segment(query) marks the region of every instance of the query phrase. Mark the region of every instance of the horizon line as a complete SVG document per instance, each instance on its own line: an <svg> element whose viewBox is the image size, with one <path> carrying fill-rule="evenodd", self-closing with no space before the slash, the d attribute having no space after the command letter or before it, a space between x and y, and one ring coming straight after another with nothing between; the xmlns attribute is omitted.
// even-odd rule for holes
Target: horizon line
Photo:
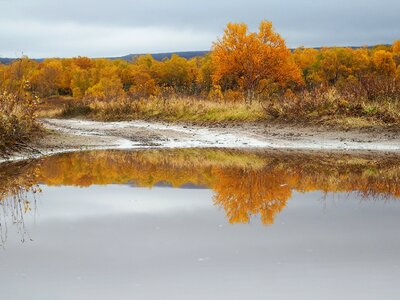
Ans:
<svg viewBox="0 0 400 300"><path fill-rule="evenodd" d="M155 55L170 55L182 53L211 52L211 48L210 50L183 50L160 52L152 52L130 53L125 55L117 56L88 56L84 55L66 56L61 57L61 56L32 57L26 55L22 52L21 56L8 56L4 57L0 55L0 60L8 59L13 60L18 59L25 56L29 58L34 60L57 59L66 59L78 57L87 57L93 59L122 59L125 57L132 56ZM288 49L292 51L301 48L310 49L333 48L370 48L380 46L391 46L391 44L383 43L377 43L379 44L351 46L350 45L344 46L336 46L338 45L329 46L325 45L323 46L307 47L302 45L297 47L288 47Z"/></svg>

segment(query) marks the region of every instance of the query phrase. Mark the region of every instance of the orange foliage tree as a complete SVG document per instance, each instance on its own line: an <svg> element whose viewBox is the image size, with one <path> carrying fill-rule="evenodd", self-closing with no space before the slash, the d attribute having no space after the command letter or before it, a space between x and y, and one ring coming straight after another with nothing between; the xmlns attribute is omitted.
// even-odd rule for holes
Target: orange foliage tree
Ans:
<svg viewBox="0 0 400 300"><path fill-rule="evenodd" d="M387 77L391 77L395 74L396 70L396 66L394 61L393 58L392 53L389 52L384 50L380 50L375 52L372 58L374 64L375 70L380 76Z"/></svg>
<svg viewBox="0 0 400 300"><path fill-rule="evenodd" d="M59 89L62 85L62 64L60 60L50 59L52 60L46 60L32 73L31 80L31 84L32 88L36 93L42 97L47 97L57 95Z"/></svg>
<svg viewBox="0 0 400 300"><path fill-rule="evenodd" d="M226 28L223 37L213 44L211 57L215 68L213 78L215 85L222 85L224 89L237 88L246 94L246 99L250 102L261 94L279 88L284 88L292 83L301 84L302 80L300 70L294 61L290 51L286 46L284 39L277 33L273 29L272 22L262 21L259 27L259 32L249 32L246 24L239 24L229 23Z"/></svg>
<svg viewBox="0 0 400 300"><path fill-rule="evenodd" d="M398 40L394 42L392 48L393 53L395 61L397 65L400 65L400 40Z"/></svg>
<svg viewBox="0 0 400 300"><path fill-rule="evenodd" d="M286 47L284 39L274 31L271 22L262 21L257 32L250 32L245 24L228 24L223 36L214 43L210 54L189 59L175 55L160 61L155 59L151 55L137 56L132 61L104 59L93 59L86 57L77 57L69 59L47 59L40 62L23 57L6 65L0 65L0 90L16 94L18 99L22 97L27 83L30 87L29 92L42 98L57 96L69 96L76 99L93 98L104 100L120 97L127 99L147 99L153 97L159 97L166 100L172 96L187 96L227 102L260 100L278 96L284 101L298 99L304 103L304 92L309 92L319 95L329 90L335 90L339 96L347 100L375 100L384 99L397 102L400 96L400 39L391 45L380 45L355 49L342 47L324 47L317 49L300 47L292 52Z"/></svg>

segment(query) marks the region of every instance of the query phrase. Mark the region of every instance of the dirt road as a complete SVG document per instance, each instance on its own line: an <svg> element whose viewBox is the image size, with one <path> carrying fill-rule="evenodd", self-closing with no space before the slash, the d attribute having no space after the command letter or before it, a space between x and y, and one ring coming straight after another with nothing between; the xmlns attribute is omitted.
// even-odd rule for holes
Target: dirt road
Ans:
<svg viewBox="0 0 400 300"><path fill-rule="evenodd" d="M144 148L150 147L155 148L180 148L203 147L246 148L310 149L317 150L365 150L400 151L400 134L387 132L333 131L315 127L293 127L277 125L249 125L220 127L203 127L188 125L180 125L140 121L122 122L100 122L81 120L45 119L41 121L45 127L54 133L42 142L41 148L117 148L121 149Z"/></svg>
<svg viewBox="0 0 400 300"><path fill-rule="evenodd" d="M328 130L326 128L279 125L249 125L213 126L205 127L189 125L181 125L141 121L119 122L100 122L71 119L44 119L40 121L47 130L51 133L33 145L36 152L21 153L11 159L19 159L61 152L96 149L132 149L155 148L248 148L271 149L286 149L306 151L349 151L358 152L363 151L393 152L400 153L400 135L397 131L369 130L365 132L357 130L348 131Z"/></svg>

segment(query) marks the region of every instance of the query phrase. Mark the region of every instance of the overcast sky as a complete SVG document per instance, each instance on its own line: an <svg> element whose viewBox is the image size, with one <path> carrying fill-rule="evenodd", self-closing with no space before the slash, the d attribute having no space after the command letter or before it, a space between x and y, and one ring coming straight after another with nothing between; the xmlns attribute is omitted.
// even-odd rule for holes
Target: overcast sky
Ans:
<svg viewBox="0 0 400 300"><path fill-rule="evenodd" d="M22 52L31 57L65 57L81 55L96 57L125 55L131 53L150 53L195 50L209 50L212 42L221 35L227 22L247 22L253 31L262 19L271 20L279 33L286 39L288 46L295 47L302 45L312 47L320 46L367 45L382 43L391 43L396 39L400 39L400 0L264 0L205 0L199 1L177 0L18 0L0 0L0 57L11 57L20 56Z"/></svg>

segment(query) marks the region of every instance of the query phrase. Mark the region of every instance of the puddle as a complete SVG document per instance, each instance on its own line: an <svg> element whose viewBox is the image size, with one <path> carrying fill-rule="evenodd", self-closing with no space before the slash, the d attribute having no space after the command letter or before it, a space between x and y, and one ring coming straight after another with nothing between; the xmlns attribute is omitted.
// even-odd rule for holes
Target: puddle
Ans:
<svg viewBox="0 0 400 300"><path fill-rule="evenodd" d="M173 149L133 151L93 151L61 154L25 162L0 164L0 230L1 234L0 265L1 296L5 299L19 299L27 297L34 299L157 299L164 297L171 299L376 299L397 299L400 292L397 280L400 275L400 217L400 159L395 156L363 156L316 154L309 155L273 152L212 149Z"/></svg>

